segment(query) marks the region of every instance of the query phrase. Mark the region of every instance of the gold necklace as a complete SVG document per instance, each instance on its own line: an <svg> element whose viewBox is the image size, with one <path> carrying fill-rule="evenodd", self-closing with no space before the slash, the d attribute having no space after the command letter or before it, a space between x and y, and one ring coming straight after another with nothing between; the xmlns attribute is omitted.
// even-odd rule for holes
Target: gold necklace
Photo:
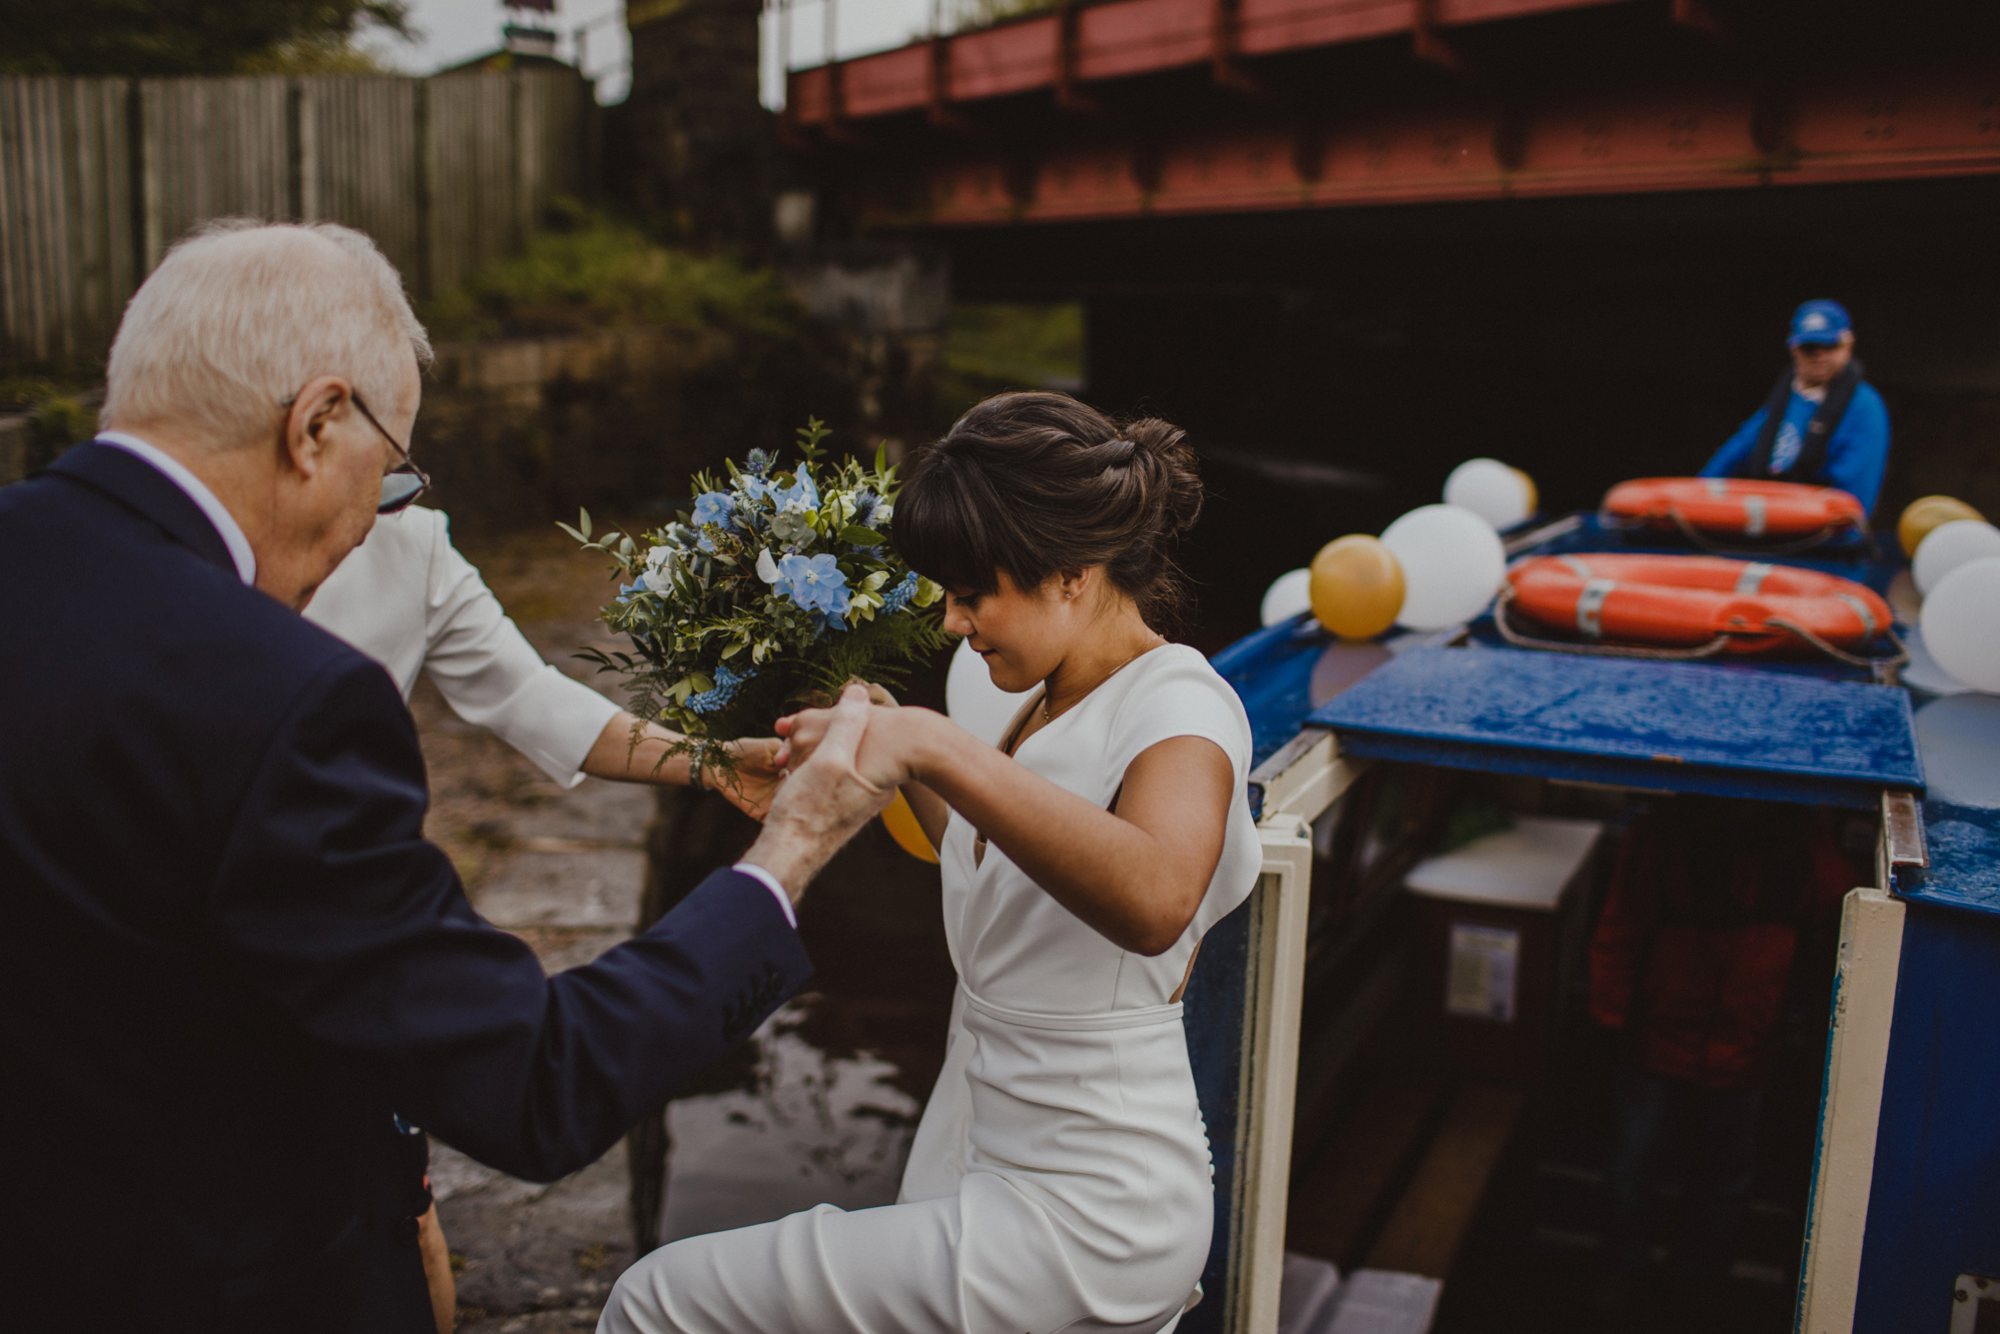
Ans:
<svg viewBox="0 0 2000 1334"><path fill-rule="evenodd" d="M1062 710L1053 712L1049 708L1049 692L1046 683L1040 708L1045 726L1059 713L1067 711L1139 657L1168 642L1164 637L1156 636L1155 641L1146 645L1110 670L1096 683L1064 706Z"/></svg>

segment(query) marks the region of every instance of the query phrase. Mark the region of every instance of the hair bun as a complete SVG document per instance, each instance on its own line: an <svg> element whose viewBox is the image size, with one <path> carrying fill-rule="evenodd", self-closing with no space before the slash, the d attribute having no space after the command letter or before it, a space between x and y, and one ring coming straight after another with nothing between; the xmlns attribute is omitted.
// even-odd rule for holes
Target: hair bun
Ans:
<svg viewBox="0 0 2000 1334"><path fill-rule="evenodd" d="M1144 418L1126 424L1122 436L1129 438L1137 457L1142 457L1150 463L1159 487L1155 500L1162 517L1162 535L1170 540L1177 539L1195 526L1202 508L1204 493L1199 473L1198 459L1182 428L1161 418Z"/></svg>
<svg viewBox="0 0 2000 1334"><path fill-rule="evenodd" d="M1119 436L1101 442L1087 449L1088 461L1100 472L1111 468L1127 466L1133 462L1138 448L1133 440Z"/></svg>

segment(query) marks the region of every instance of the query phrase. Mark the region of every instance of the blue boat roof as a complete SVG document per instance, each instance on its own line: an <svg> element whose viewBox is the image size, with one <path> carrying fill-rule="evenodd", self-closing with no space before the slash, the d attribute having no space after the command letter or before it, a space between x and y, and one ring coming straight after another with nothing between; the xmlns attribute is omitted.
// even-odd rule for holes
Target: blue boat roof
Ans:
<svg viewBox="0 0 2000 1334"><path fill-rule="evenodd" d="M1937 696L1874 683L1853 668L1824 661L1757 658L1695 663L1649 662L1548 653L1506 644L1486 616L1460 631L1363 643L1342 643L1303 617L1249 635L1216 657L1215 666L1241 694L1253 726L1255 762L1260 765L1306 729L1333 729L1345 752L1491 772L1522 773L1631 787L1869 808L1885 788L1921 791L1929 860L1923 871L1898 880L1893 889L1914 904L2000 916L2000 697L1972 694ZM1527 553L1675 550L1646 536L1614 531L1587 514L1523 547ZM1852 578L1884 592L1904 566L1860 545L1806 556L1763 557Z"/></svg>
<svg viewBox="0 0 2000 1334"><path fill-rule="evenodd" d="M1336 731L1344 753L1647 789L1872 808L1885 788L1920 789L1923 785L1906 691L1886 685L1753 670L1715 670L1713 664L1590 658L1475 644L1459 647L1423 646L1404 653L1309 715L1308 723Z"/></svg>
<svg viewBox="0 0 2000 1334"><path fill-rule="evenodd" d="M1924 780L1907 690L1876 683L1855 667L1822 660L1742 659L1693 663L1632 660L1548 652L1505 644L1486 616L1462 634L1400 637L1387 643L1341 644L1306 617L1250 635L1215 660L1245 700L1260 763L1308 726L1332 729L1348 754L1648 789L1872 809L1885 789L1923 790ZM1654 539L1607 528L1586 514L1525 545L1524 554L1617 550L1673 550ZM1901 566L1858 546L1804 556L1761 557L1842 575L1884 590Z"/></svg>

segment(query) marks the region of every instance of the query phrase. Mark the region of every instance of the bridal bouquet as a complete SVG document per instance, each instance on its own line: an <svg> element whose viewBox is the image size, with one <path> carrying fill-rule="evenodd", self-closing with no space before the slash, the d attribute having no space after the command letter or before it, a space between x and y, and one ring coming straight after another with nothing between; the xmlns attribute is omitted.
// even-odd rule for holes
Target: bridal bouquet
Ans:
<svg viewBox="0 0 2000 1334"><path fill-rule="evenodd" d="M850 678L897 683L912 664L947 642L935 610L943 590L902 563L885 535L898 488L895 472L879 449L871 467L851 457L832 463L819 448L828 429L816 419L798 433L799 462L785 471L771 452L753 449L742 466L728 461L726 477L697 474L693 503L672 522L636 537L615 531L593 534L587 511L576 528L559 525L587 550L608 555L623 578L619 596L601 612L605 624L631 639L632 652L587 649L580 655L628 679L633 713L681 731L706 762L729 766L720 742L770 733L775 718L799 705L829 702Z"/></svg>

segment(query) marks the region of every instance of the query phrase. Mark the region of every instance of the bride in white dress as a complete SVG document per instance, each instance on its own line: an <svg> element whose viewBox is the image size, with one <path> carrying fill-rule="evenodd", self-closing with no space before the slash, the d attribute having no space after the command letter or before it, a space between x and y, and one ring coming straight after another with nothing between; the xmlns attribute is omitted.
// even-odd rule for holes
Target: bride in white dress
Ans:
<svg viewBox="0 0 2000 1334"><path fill-rule="evenodd" d="M1180 996L1203 934L1249 894L1261 860L1245 794L1252 738L1240 701L1198 652L1163 638L1179 595L1171 550L1201 508L1193 453L1170 423L1149 419L1120 426L1064 394L1006 394L977 405L917 459L892 520L899 550L947 590L946 628L969 639L1001 689L1032 692L997 750L927 709L877 707L860 760L870 777L901 783L941 856L944 922L959 978L944 1065L913 1144L897 1204L848 1212L826 1205L766 1224L674 1242L639 1260L617 1283L599 1334L1040 1334L1171 1330L1191 1301L1210 1246L1212 1170L1183 1037ZM818 743L825 715L806 713L781 725L797 759Z"/></svg>

